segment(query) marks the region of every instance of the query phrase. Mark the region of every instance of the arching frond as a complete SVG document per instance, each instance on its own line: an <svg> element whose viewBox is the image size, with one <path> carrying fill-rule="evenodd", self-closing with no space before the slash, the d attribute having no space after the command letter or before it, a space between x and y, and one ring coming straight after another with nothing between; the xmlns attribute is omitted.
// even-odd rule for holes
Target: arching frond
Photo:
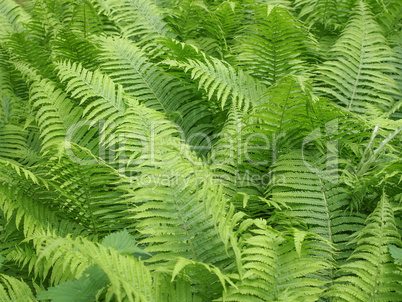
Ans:
<svg viewBox="0 0 402 302"><path fill-rule="evenodd" d="M29 15L23 10L24 9L12 0L5 0L0 3L0 25L2 29L0 36L0 42L4 42L8 38L10 34L23 31L25 29L24 26L25 23L29 22Z"/></svg>
<svg viewBox="0 0 402 302"><path fill-rule="evenodd" d="M321 287L324 283L312 277L307 277L311 274L316 273L327 266L325 262L318 259L314 259L309 252L310 247L303 243L303 238L299 242L296 237L283 235L268 227L261 221L256 221L256 228L252 229L253 236L245 240L242 259L246 272L241 280L237 284L238 289L233 288L223 295L223 301L278 301L282 300L291 301L316 301L322 291ZM293 260L289 260L289 255L293 255ZM306 233L302 236L308 236Z"/></svg>
<svg viewBox="0 0 402 302"><path fill-rule="evenodd" d="M356 7L354 15L348 23L344 31L331 51L331 59L319 67L317 76L318 84L316 89L350 110L354 112L371 114L366 109L365 103L373 104L383 112L386 117L389 114L394 103L390 93L395 93L398 88L390 75L394 70L391 64L394 60L394 54L385 41L380 29L375 21L367 5L363 2L359 2Z"/></svg>
<svg viewBox="0 0 402 302"><path fill-rule="evenodd" d="M334 252L339 252L334 259L343 260L348 257L351 251L346 245L349 241L348 237L353 232L358 230L362 227L364 219L361 215L352 214L347 211L349 204L347 191L340 186L341 180L335 156L324 159L328 162L320 163L314 163L306 151L303 152L291 153L281 156L273 169L274 177L268 195L274 202L286 204L290 209L288 216L298 219L305 223L310 231L322 237L331 244L327 247L327 255L328 259L332 258ZM333 272L329 272L329 278L333 279Z"/></svg>
<svg viewBox="0 0 402 302"><path fill-rule="evenodd" d="M206 133L210 132L208 125L211 119L210 113L206 105L200 100L196 99L193 88L184 82L166 73L147 59L144 52L142 51L132 43L126 40L118 38L111 39L103 39L101 56L102 60L101 68L117 83L123 85L125 91L137 99L148 107L162 112L168 115L179 116L173 120L176 120L186 134L191 135L190 128L195 132L201 132ZM123 68L125 72L121 72Z"/></svg>
<svg viewBox="0 0 402 302"><path fill-rule="evenodd" d="M205 58L205 62L197 60L189 60L186 62L179 62L171 60L167 60L166 63L172 66L176 66L181 68L186 72L191 70L191 78L199 81L199 89L203 88L208 94L209 99L215 94L221 103L221 107L224 108L226 103L229 99L238 107L243 109L245 112L252 104L258 104L262 94L266 91L266 87L254 78L242 70L240 69L236 70L231 66L223 61L213 58Z"/></svg>
<svg viewBox="0 0 402 302"><path fill-rule="evenodd" d="M295 6L300 9L299 18L303 20L307 23L318 28L322 27L330 29L338 29L339 27L343 27L349 16L349 12L351 11L355 4L355 0L313 0L315 1L307 0L295 0Z"/></svg>
<svg viewBox="0 0 402 302"><path fill-rule="evenodd" d="M127 300L128 301L155 301L152 278L149 269L144 265L142 261L130 256L120 254L112 248L108 248L90 241L84 238L71 239L70 237L62 238L47 233L47 237L43 237L42 246L39 253L40 258L46 257L55 262L59 259L64 257L66 262L71 262L75 263L83 268L87 268L92 265L95 265L106 274L110 284L105 298L108 300L114 297L119 301ZM77 277L81 275L84 271L78 271Z"/></svg>
<svg viewBox="0 0 402 302"><path fill-rule="evenodd" d="M396 228L393 211L385 195L383 195L380 200L376 209L366 220L366 226L355 234L354 241L357 245L357 247L346 263L342 265L339 271L339 276L328 292L328 296L334 297L342 301L400 301L402 297L401 283L402 279L401 275L396 272L396 266L393 262L392 258L388 249L388 244L394 244L401 247L401 239Z"/></svg>
<svg viewBox="0 0 402 302"><path fill-rule="evenodd" d="M313 46L312 40L307 31L286 9L276 6L275 7L257 11L252 24L248 25L243 31L242 35L237 38L239 44L234 47L237 53L236 60L239 66L246 70L250 70L251 74L257 77L265 84L269 86L277 82L282 76L296 73L301 70L306 68L304 65L307 55L306 48L310 42Z"/></svg>
<svg viewBox="0 0 402 302"><path fill-rule="evenodd" d="M1 301L7 301L24 302L22 301L32 302L36 301L36 300L31 290L28 285L24 282L13 277L8 276L0 273L0 297Z"/></svg>
<svg viewBox="0 0 402 302"><path fill-rule="evenodd" d="M99 123L103 124L101 131L106 131L107 135L111 133L119 123L125 111L131 100L127 97L123 98L123 89L121 85L117 85L107 76L101 73L97 70L93 72L83 68L81 64L67 62L63 62L56 65L58 69L61 81L67 83L67 91L70 92L72 97L80 101L85 107L83 114L87 119L89 124L92 125Z"/></svg>
<svg viewBox="0 0 402 302"><path fill-rule="evenodd" d="M0 159L5 159L12 162L18 162L22 161L26 158L28 154L27 131L24 131L24 129L18 126L7 124L9 125L3 125L0 129Z"/></svg>
<svg viewBox="0 0 402 302"><path fill-rule="evenodd" d="M122 1L114 0L96 0L96 3L105 14L118 25L124 37L137 41L142 45L153 42L159 36L175 37L168 25L163 19L163 14L155 4L148 0L126 0Z"/></svg>

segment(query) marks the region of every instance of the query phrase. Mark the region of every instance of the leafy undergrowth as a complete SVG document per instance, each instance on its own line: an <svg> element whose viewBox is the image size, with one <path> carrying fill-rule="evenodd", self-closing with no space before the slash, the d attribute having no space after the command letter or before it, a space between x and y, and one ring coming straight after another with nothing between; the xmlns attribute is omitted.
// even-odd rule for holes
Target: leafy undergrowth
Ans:
<svg viewBox="0 0 402 302"><path fill-rule="evenodd" d="M402 161L402 34L401 30L402 2L395 0L280 0L276 1L106 0L42 0L26 1L0 0L0 301L154 301L158 302L223 301L402 301L401 243Z"/></svg>

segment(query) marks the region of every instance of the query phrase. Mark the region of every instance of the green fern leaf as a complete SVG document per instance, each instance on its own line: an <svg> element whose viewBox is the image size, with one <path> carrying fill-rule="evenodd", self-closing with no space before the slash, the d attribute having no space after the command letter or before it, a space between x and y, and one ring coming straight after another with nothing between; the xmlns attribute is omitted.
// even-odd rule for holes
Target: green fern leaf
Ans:
<svg viewBox="0 0 402 302"><path fill-rule="evenodd" d="M124 37L140 42L143 45L151 42L160 36L175 37L168 25L163 19L163 14L155 4L148 0L126 0L122 1L110 0L96 0L100 7L102 12L103 12L119 26Z"/></svg>
<svg viewBox="0 0 402 302"><path fill-rule="evenodd" d="M388 244L394 244L398 246L402 246L400 236L396 228L393 211L384 193L375 210L367 219L365 227L356 233L354 240L357 244L357 247L346 263L340 267L339 272L340 277L336 279L334 284L329 290L328 295L343 301L400 301L402 298L402 292L401 288L402 276L396 273L396 266L393 261L388 249Z"/></svg>
<svg viewBox="0 0 402 302"><path fill-rule="evenodd" d="M324 262L309 255L309 249L308 245L302 245L300 252L302 257L299 257L294 244L293 238L285 236L266 226L262 221L256 222L257 228L252 230L254 235L246 240L242 258L246 272L243 277L237 285L238 289L231 288L223 297L223 301L280 301L284 299L287 301L316 301L323 290L319 288L325 283L309 276L309 274L315 273L327 266ZM291 254L292 261L288 261Z"/></svg>
<svg viewBox="0 0 402 302"><path fill-rule="evenodd" d="M245 28L242 36L238 37L238 45L234 48L237 53L237 57L238 65L246 70L250 70L252 75L260 79L265 84L269 86L277 82L282 76L300 72L300 70L305 69L306 49L309 43L313 45L311 37L299 22L298 23L287 10L280 7L276 6L271 9L257 10L253 23Z"/></svg>
<svg viewBox="0 0 402 302"><path fill-rule="evenodd" d="M85 270L80 278L75 280L65 281L58 285L54 287L48 288L46 292L42 292L36 297L41 300L46 300L50 299L55 302L83 302L94 301L96 295L101 289L109 284L109 281L106 274L100 269L96 266L92 266Z"/></svg>
<svg viewBox="0 0 402 302"><path fill-rule="evenodd" d="M6 302L10 301L17 302L32 302L36 300L31 290L28 285L24 282L12 277L2 274L0 276L0 300Z"/></svg>
<svg viewBox="0 0 402 302"><path fill-rule="evenodd" d="M298 17L303 20L307 23L319 28L323 26L324 28L335 29L342 27L349 17L349 13L352 9L355 2L354 0L316 0L312 1L308 0L295 0L295 6L300 9L301 9Z"/></svg>
<svg viewBox="0 0 402 302"><path fill-rule="evenodd" d="M262 95L266 91L266 87L258 81L240 69L236 70L228 64L223 61L213 58L205 58L205 62L197 60L189 60L186 62L179 62L171 60L166 60L165 63L182 68L186 72L191 70L191 78L199 81L199 89L203 88L208 94L209 100L215 93L221 104L222 109L230 98L232 103L246 111L253 104L258 104Z"/></svg>
<svg viewBox="0 0 402 302"><path fill-rule="evenodd" d="M331 51L331 59L319 67L317 78L318 84L316 88L319 92L328 96L332 99L354 112L370 114L366 109L365 103L376 105L387 117L390 112L394 102L390 94L395 93L398 88L393 80L389 75L395 71L391 64L395 60L393 51L390 49L381 33L381 30L374 20L368 6L363 2L359 2L356 7L354 15L348 23L343 33L340 37Z"/></svg>
<svg viewBox="0 0 402 302"><path fill-rule="evenodd" d="M15 32L22 32L25 28L24 23L28 23L30 18L28 14L23 10L23 8L13 1L9 0L5 0L0 3L0 25L2 29L0 36L0 41L3 42L8 39L9 35Z"/></svg>
<svg viewBox="0 0 402 302"><path fill-rule="evenodd" d="M211 118L210 114L206 105L202 102L198 100L194 100L194 93L193 88L182 81L165 73L146 58L145 53L132 43L124 39L114 38L101 40L102 49L101 56L102 63L101 68L117 83L123 85L125 92L131 95L150 108L172 115L179 115L178 123L189 136L195 132L210 132L208 122Z"/></svg>

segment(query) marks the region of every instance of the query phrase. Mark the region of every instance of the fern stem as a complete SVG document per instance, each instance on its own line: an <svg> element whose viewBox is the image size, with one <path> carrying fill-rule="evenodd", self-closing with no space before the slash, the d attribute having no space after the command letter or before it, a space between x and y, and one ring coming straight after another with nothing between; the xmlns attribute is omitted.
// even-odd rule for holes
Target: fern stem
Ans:
<svg viewBox="0 0 402 302"><path fill-rule="evenodd" d="M357 87L359 83L361 73L363 57L364 53L364 43L363 43L365 40L365 33L363 29L362 31L362 38L360 55L358 72L356 78L353 89L352 95L349 103L348 110L351 110L351 108L356 92Z"/></svg>

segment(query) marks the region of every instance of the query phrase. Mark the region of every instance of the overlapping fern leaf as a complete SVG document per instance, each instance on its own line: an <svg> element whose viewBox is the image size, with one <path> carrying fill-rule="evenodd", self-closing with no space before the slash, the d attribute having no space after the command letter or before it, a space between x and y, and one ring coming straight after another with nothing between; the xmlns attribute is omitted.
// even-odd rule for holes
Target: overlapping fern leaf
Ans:
<svg viewBox="0 0 402 302"><path fill-rule="evenodd" d="M151 44L154 39L165 36L174 38L174 35L168 24L163 20L163 14L153 2L144 0L127 0L122 2L113 0L95 0L95 5L99 7L101 11L105 13L110 19L116 23L123 35L125 37L138 42L143 45Z"/></svg>
<svg viewBox="0 0 402 302"><path fill-rule="evenodd" d="M238 52L236 58L238 65L247 70L253 75L260 79L263 83L269 86L277 82L282 76L292 74L306 68L305 63L307 56L307 47L314 45L311 37L299 22L285 9L278 6L255 9L257 11L252 23L245 28L242 35L237 38L239 44L235 46L235 51Z"/></svg>
<svg viewBox="0 0 402 302"><path fill-rule="evenodd" d="M258 104L262 95L266 90L265 85L258 81L256 79L240 69L235 69L224 61L213 58L206 57L205 61L195 60L189 60L182 62L171 60L165 60L169 65L179 67L186 72L191 71L191 78L198 81L199 89L203 88L208 94L209 100L215 94L222 108L224 108L229 99L237 107L245 111L254 104Z"/></svg>
<svg viewBox="0 0 402 302"><path fill-rule="evenodd" d="M374 20L369 8L364 2L359 2L354 11L354 15L348 23L342 34L331 51L331 59L318 68L317 77L318 84L316 90L323 94L354 112L371 114L367 109L367 105L374 105L377 110L385 116L392 114L392 108L394 104L394 99L389 95L397 93L398 88L396 84L389 75L395 71L391 65L395 60L394 54L387 44L378 25Z"/></svg>
<svg viewBox="0 0 402 302"><path fill-rule="evenodd" d="M320 259L315 259L310 250L312 247L302 241L309 236L307 233L283 234L274 230L268 226L262 221L255 221L256 227L251 230L254 235L243 242L245 246L243 250L242 259L245 272L243 277L237 285L237 289L233 288L222 297L224 301L316 301L323 290L319 287L325 283L312 277L307 277L311 274L316 273L328 265ZM293 255L291 261L289 255Z"/></svg>
<svg viewBox="0 0 402 302"><path fill-rule="evenodd" d="M112 39L102 39L101 44L102 50L101 55L102 61L101 68L110 75L115 82L123 85L125 91L150 108L163 112L169 116L180 125L185 134L190 135L195 132L199 132L208 133L211 116L205 103L201 100L197 100L194 89L189 85L179 79L167 74L148 60L145 55L135 44L123 39L116 38ZM125 72L120 72L123 67Z"/></svg>
<svg viewBox="0 0 402 302"><path fill-rule="evenodd" d="M339 1L335 0L316 0L312 1L304 0L295 0L295 6L300 9L299 18L306 21L311 26L315 26L317 29L322 31L323 28L336 29L344 26L344 22L348 20L350 10L354 7L355 1L353 0L343 0Z"/></svg>
<svg viewBox="0 0 402 302"><path fill-rule="evenodd" d="M401 51L400 4L395 0L234 1L98 0L2 0L0 6L0 301L167 301L401 301L400 232L401 168Z"/></svg>
<svg viewBox="0 0 402 302"><path fill-rule="evenodd" d="M2 30L0 37L0 42L4 42L10 34L20 32L24 30L24 23L29 22L30 17L23 9L23 8L13 1L9 0L1 1L0 8L0 22Z"/></svg>
<svg viewBox="0 0 402 302"><path fill-rule="evenodd" d="M401 285L402 281L401 275L396 272L397 268L392 258L388 248L388 244L392 244L401 247L401 239L396 227L392 208L384 194L379 201L377 207L371 215L367 218L365 227L357 232L354 237L354 241L357 245L357 247L346 263L339 268L339 276L335 281L334 285L329 290L328 295L342 301L400 301L402 297Z"/></svg>
<svg viewBox="0 0 402 302"><path fill-rule="evenodd" d="M321 236L328 241L326 257L330 258L334 257L333 252L338 252L335 258L339 260L343 260L349 256L350 250L345 244L349 242L348 237L352 232L360 229L364 221L362 215L351 214L347 212L348 204L348 195L345 189L338 185L341 181L336 179L340 176L335 162L330 162L336 158L328 158L327 163L314 163L306 151L304 154L298 153L291 153L281 156L273 169L274 177L267 195L275 202L281 204L286 204L290 209L288 213L289 216L298 219L308 227L309 231ZM331 271L329 277L333 278Z"/></svg>

